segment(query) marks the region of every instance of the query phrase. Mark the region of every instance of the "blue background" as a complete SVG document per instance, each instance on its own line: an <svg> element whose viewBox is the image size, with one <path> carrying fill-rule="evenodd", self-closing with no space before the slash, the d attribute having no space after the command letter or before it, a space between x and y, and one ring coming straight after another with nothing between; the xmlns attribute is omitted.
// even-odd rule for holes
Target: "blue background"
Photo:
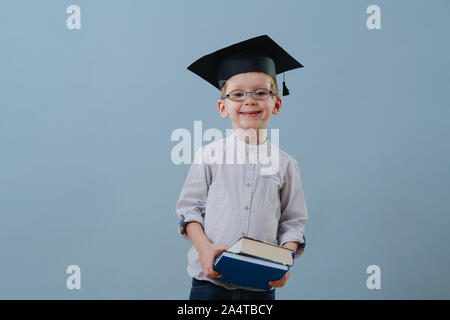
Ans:
<svg viewBox="0 0 450 320"><path fill-rule="evenodd" d="M309 214L306 251L295 266L285 287L277 291L277 299L383 299L450 298L449 209L450 70L449 1L437 1L216 1L9 1L1 2L0 21L0 299L187 299L191 283L186 271L188 243L178 235L175 205L190 166L173 164L169 154L176 143L169 139L174 129L185 128L193 133L194 120L203 120L203 129L217 128L224 132L232 123L219 117L217 107L218 91L185 68L202 55L247 38L268 34L306 67L285 74L291 94L284 98L282 112L271 119L269 128L280 128L280 146L298 160ZM66 268L73 264L81 267L81 290L66 289ZM67 7L73 3L81 7L81 30L66 29ZM368 30L366 8L373 3L381 7L381 30ZM368 290L366 268L373 264L381 267L381 290Z"/></svg>

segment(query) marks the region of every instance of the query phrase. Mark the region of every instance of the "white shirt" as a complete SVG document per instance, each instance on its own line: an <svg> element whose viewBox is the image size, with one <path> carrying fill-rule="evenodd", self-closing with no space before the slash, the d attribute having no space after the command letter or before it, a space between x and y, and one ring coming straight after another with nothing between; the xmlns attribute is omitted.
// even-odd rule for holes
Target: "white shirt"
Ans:
<svg viewBox="0 0 450 320"><path fill-rule="evenodd" d="M297 259L303 252L305 244L304 234L307 217L307 209L300 179L299 167L295 159L268 141L256 146L247 144L231 134L228 138L212 142L198 150L183 187L176 207L176 211L180 219L179 233L190 242L185 229L187 222L196 221L201 224L208 239L213 243L219 245L231 245L243 235L255 239L280 245L292 240L300 243L295 255ZM214 278L208 278L203 274L197 251L193 245L188 252L188 274L199 280L207 280L229 289L241 288L258 291L258 289L241 286ZM270 163L264 160L263 153L272 155ZM231 165L229 159L234 159Z"/></svg>

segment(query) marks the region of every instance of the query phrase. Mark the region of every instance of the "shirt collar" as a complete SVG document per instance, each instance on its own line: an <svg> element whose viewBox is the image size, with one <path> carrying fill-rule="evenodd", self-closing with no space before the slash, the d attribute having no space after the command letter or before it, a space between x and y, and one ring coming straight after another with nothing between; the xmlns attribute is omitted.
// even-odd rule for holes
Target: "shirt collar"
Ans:
<svg viewBox="0 0 450 320"><path fill-rule="evenodd" d="M245 150L246 150L246 154L248 152L257 152L258 150L261 152L266 152L267 149L270 143L268 136L264 142L264 143L257 145L251 145L244 142L237 137L233 131L229 136L228 139L230 140L231 144L239 146L238 147L238 149Z"/></svg>

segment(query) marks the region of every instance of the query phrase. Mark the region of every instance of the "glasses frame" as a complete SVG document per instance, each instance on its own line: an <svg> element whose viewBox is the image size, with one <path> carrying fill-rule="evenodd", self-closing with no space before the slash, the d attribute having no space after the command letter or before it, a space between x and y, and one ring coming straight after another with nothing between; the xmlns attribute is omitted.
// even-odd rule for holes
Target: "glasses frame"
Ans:
<svg viewBox="0 0 450 320"><path fill-rule="evenodd" d="M266 88L257 88L252 91L248 91L240 89L238 89L234 90L222 97L220 98L223 100L228 98L229 99L232 101L236 102L240 102L246 100L249 94L251 93L253 98L256 100L264 100L268 99L270 95L276 97L278 96L275 92ZM245 92L245 96L241 99L239 100L235 100L231 99L230 95L236 91ZM258 90L268 90L269 94L269 96L268 96L264 98L257 97L256 98L255 93Z"/></svg>

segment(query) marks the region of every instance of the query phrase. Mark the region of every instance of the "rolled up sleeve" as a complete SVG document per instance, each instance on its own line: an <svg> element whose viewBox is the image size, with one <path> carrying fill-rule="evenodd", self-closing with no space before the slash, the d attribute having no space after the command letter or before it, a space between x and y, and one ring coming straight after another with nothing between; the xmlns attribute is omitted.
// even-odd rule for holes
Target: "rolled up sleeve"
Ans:
<svg viewBox="0 0 450 320"><path fill-rule="evenodd" d="M186 241L191 241L186 232L186 227L189 222L195 221L199 223L203 226L204 222L205 206L208 190L211 179L211 175L207 165L195 161L191 166L176 205L176 210L179 220L178 232Z"/></svg>
<svg viewBox="0 0 450 320"><path fill-rule="evenodd" d="M295 254L295 258L297 258L303 253L306 243L304 234L305 232L305 226L307 219L307 209L301 182L300 179L300 172L296 160L290 161L284 178L284 182L280 192L281 202L281 214L278 227L278 234L277 236L279 245L282 245L287 242L298 242L299 245Z"/></svg>

